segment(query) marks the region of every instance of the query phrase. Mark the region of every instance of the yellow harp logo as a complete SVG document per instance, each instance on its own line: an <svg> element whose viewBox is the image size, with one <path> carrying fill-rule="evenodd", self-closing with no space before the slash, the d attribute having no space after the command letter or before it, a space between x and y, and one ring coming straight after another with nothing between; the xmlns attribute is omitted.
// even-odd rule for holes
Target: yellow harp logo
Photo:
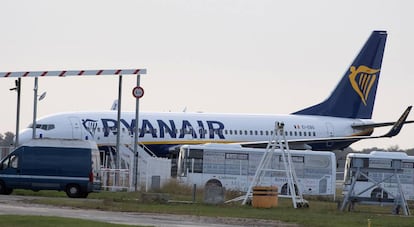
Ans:
<svg viewBox="0 0 414 227"><path fill-rule="evenodd" d="M379 69L372 69L366 66L362 65L357 68L355 66L351 66L350 68L350 72L349 79L352 86L355 91L360 97L365 106L368 104L366 102L369 96L369 93L377 78L377 77L376 73L380 71Z"/></svg>

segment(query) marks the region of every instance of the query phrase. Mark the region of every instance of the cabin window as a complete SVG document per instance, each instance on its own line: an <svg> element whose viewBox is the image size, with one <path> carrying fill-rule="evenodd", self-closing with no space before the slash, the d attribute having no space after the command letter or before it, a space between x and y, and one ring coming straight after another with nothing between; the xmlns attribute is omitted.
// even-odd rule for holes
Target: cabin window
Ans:
<svg viewBox="0 0 414 227"><path fill-rule="evenodd" d="M36 124L36 128L44 130L51 130L55 128L55 125L53 124ZM29 128L33 128L33 124L31 124L30 123Z"/></svg>
<svg viewBox="0 0 414 227"><path fill-rule="evenodd" d="M227 135L228 134L228 130L226 130L223 132Z"/></svg>
<svg viewBox="0 0 414 227"><path fill-rule="evenodd" d="M316 132L313 132L313 136L316 136Z"/></svg>
<svg viewBox="0 0 414 227"><path fill-rule="evenodd" d="M263 135L263 131L261 129L260 131L260 135Z"/></svg>
<svg viewBox="0 0 414 227"><path fill-rule="evenodd" d="M250 135L253 135L253 131L251 129L250 131Z"/></svg>
<svg viewBox="0 0 414 227"><path fill-rule="evenodd" d="M243 131L241 129L239 132L240 135L243 135Z"/></svg>
<svg viewBox="0 0 414 227"><path fill-rule="evenodd" d="M297 131L296 132L295 130L294 135L297 136Z"/></svg>
<svg viewBox="0 0 414 227"><path fill-rule="evenodd" d="M232 130L229 130L229 134L232 135Z"/></svg>
<svg viewBox="0 0 414 227"><path fill-rule="evenodd" d="M300 136L302 136L302 132L300 130L299 135Z"/></svg>

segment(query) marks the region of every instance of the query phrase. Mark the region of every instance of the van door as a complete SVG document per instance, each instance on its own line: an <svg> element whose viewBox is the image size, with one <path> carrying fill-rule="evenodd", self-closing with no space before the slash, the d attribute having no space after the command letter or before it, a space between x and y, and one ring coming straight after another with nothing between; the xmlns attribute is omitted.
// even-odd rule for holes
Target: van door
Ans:
<svg viewBox="0 0 414 227"><path fill-rule="evenodd" d="M81 125L80 122L79 118L75 117L70 117L70 120L72 128L72 138L75 139L82 139Z"/></svg>
<svg viewBox="0 0 414 227"><path fill-rule="evenodd" d="M13 152L6 158L5 158L1 164L1 168L0 173L2 175L2 179L6 185L6 187L11 188L20 187L23 181L24 182L20 176L21 168L21 158L19 154L21 152Z"/></svg>

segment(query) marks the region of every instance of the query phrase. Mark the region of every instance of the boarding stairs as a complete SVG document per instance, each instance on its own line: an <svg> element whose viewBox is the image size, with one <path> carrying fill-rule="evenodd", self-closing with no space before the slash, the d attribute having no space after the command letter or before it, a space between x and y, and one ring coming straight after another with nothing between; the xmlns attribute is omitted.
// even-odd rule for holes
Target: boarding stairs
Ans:
<svg viewBox="0 0 414 227"><path fill-rule="evenodd" d="M272 137L267 146L264 154L261 160L257 169L254 177L249 187L244 199L242 203L243 205L247 203L248 199L252 197L253 191L253 187L261 184L262 179L267 172L285 172L287 180L288 188L288 192L286 197L291 197L294 208L307 207L309 206L307 201L303 199L302 191L299 184L293 164L287 140L285 134L284 127L284 123L276 122L274 132L272 133ZM277 150L281 150L281 157L284 165L284 169L271 169L271 162Z"/></svg>
<svg viewBox="0 0 414 227"><path fill-rule="evenodd" d="M402 187L399 175L403 172L402 167L402 161L397 159L398 160L392 160L392 169L384 168L369 169L365 168L363 162L365 161L361 159L354 159L350 171L355 173L351 180L350 188L344 196L344 198L340 208L341 211L344 211L347 206L349 211L353 210L356 203L366 204L393 205L393 214L399 214L401 208L405 216L410 216L411 214ZM381 185L388 181L395 181L397 184L397 189L396 193L393 193L385 189L385 188ZM359 192L357 192L356 187L357 179L360 179L363 178L372 183L371 185L364 188L361 188ZM364 193L373 189L374 188L380 189L380 192L373 198L368 198L361 196ZM374 179L368 175L368 171L372 173L381 174L386 174L389 176L379 181ZM386 193L388 195L386 199L384 195Z"/></svg>
<svg viewBox="0 0 414 227"><path fill-rule="evenodd" d="M119 149L120 157L120 168L115 168L116 158L113 153L117 152L115 147L111 146L109 147L110 151L108 157L105 157L106 160L101 170L102 182L102 189L113 191L118 191L122 190L129 191L142 190L147 191L161 186L169 180L171 175L171 161L165 158L159 158L141 143L137 148L138 154L138 169L135 170L136 163L134 163L135 151L134 153L133 144L120 144Z"/></svg>

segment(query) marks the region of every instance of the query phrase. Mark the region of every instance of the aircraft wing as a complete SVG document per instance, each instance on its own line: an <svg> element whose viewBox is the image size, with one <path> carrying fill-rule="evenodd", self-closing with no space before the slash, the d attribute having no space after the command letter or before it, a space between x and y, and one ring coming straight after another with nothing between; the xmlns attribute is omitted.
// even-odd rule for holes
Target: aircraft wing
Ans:
<svg viewBox="0 0 414 227"><path fill-rule="evenodd" d="M335 137L320 138L308 139L295 139L287 141L291 149L312 149L312 144L327 143L348 142L350 143L365 139L389 138L398 135L402 128L404 124L413 122L411 121L406 121L407 118L411 110L412 106L409 106L403 113L398 120L394 123L392 128L385 134L378 136L357 136ZM270 141L258 141L256 142L252 142L240 143L240 145L244 147L257 148L266 148L269 142Z"/></svg>

